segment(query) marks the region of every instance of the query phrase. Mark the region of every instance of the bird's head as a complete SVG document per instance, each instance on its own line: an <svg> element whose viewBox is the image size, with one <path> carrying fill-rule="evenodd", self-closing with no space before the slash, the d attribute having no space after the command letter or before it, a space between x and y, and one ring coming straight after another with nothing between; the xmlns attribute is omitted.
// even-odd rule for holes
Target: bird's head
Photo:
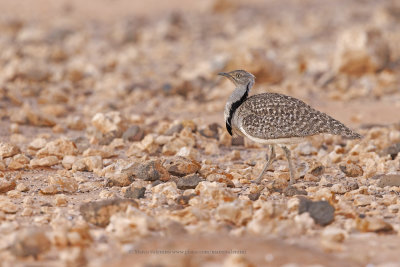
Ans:
<svg viewBox="0 0 400 267"><path fill-rule="evenodd" d="M226 77L231 81L237 86L247 86L250 84L251 87L254 84L255 80L255 76L252 74L246 71L242 70L233 70L235 71L227 72L221 72L217 74Z"/></svg>

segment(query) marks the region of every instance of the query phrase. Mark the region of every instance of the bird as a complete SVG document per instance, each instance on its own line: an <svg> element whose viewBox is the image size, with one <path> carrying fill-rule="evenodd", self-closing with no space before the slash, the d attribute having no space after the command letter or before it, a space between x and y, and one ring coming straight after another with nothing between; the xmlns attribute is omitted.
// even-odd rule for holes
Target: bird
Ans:
<svg viewBox="0 0 400 267"><path fill-rule="evenodd" d="M221 72L217 74L229 79L236 87L228 99L225 106L224 115L227 130L230 135L236 135L245 137L255 142L269 145L269 156L267 153L267 161L258 177L254 182L258 184L262 182L264 173L274 161L276 156L275 151L275 145L282 148L287 159L290 175L290 186L296 182L294 169L291 157L291 153L287 145L300 143L304 141L307 137L322 134L329 134L338 135L348 139L359 139L363 137L360 134L352 130L339 121L320 111L313 108L301 100L284 94L270 92L249 96L249 93L255 82L255 76L244 70L236 70L229 72Z"/></svg>

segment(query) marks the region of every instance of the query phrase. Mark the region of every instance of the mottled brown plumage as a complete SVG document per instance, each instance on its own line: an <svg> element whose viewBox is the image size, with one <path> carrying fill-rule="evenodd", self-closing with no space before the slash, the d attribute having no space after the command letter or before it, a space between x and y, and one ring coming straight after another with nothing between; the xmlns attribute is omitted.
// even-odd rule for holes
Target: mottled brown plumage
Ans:
<svg viewBox="0 0 400 267"><path fill-rule="evenodd" d="M256 182L260 182L263 174L267 168L273 161L275 157L275 150L274 145L278 144L282 147L288 160L290 173L290 184L295 183L294 170L291 162L290 151L285 145L288 144L301 142L306 137L324 133L338 135L351 139L361 138L361 135L353 131L337 120L324 113L314 109L302 101L296 98L276 93L264 93L248 97L249 92L255 81L255 77L250 73L243 70L238 70L227 73L219 73L231 80L236 86L236 88L227 101L224 112L227 129L229 133L244 136L256 142L272 145L268 161L264 167Z"/></svg>
<svg viewBox="0 0 400 267"><path fill-rule="evenodd" d="M266 139L291 138L296 137L305 137L323 133L338 135L351 139L360 138L359 134L354 132L340 122L334 119L328 115L314 109L302 101L292 97L276 93L262 93L264 94L255 95L248 98L237 108L232 120L234 125L238 128L243 128L247 134L257 138Z"/></svg>

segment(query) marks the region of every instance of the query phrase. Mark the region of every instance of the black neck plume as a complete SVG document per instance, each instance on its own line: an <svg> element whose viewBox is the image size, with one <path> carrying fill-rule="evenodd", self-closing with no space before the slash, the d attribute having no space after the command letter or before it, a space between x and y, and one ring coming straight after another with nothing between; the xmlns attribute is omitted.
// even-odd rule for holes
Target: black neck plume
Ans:
<svg viewBox="0 0 400 267"><path fill-rule="evenodd" d="M231 123L233 116L234 113L237 109L247 98L249 93L250 88L250 84L251 83L247 84L245 93L243 95L238 101L233 102L230 108L229 115L226 121L226 128L229 134L232 136L232 128Z"/></svg>

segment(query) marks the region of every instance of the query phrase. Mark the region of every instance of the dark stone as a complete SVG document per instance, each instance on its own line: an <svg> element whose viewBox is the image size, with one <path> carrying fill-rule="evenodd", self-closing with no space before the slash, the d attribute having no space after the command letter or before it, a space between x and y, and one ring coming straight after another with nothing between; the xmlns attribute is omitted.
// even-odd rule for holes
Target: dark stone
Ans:
<svg viewBox="0 0 400 267"><path fill-rule="evenodd" d="M200 130L199 133L204 136L210 138L218 139L219 137L218 132L218 128L221 128L221 126L216 123L215 123L208 125L207 128Z"/></svg>
<svg viewBox="0 0 400 267"><path fill-rule="evenodd" d="M109 145L115 138L119 138L120 136L117 131L111 131L111 132L104 134L98 132L97 134L99 135L99 145Z"/></svg>
<svg viewBox="0 0 400 267"><path fill-rule="evenodd" d="M310 215L314 220L317 224L319 224L323 226L330 224L334 219L334 214L335 210L334 208L329 202L325 201L316 201L318 202L313 202L310 206L309 211Z"/></svg>
<svg viewBox="0 0 400 267"><path fill-rule="evenodd" d="M195 173L200 169L201 165L197 162L194 160L188 158L177 156L173 157L171 157L165 160L163 166L167 169L169 173L175 176L179 176L180 177Z"/></svg>
<svg viewBox="0 0 400 267"><path fill-rule="evenodd" d="M180 133L182 131L183 127L184 126L180 123L178 124L172 125L164 134L164 135L171 136L175 133Z"/></svg>
<svg viewBox="0 0 400 267"><path fill-rule="evenodd" d="M101 227L105 227L109 224L110 218L112 215L118 212L125 211L129 205L136 207L138 207L138 203L131 199L121 199L117 198L115 199L109 199L97 201L93 201L85 203L80 206L80 212L84 219L88 222L96 225Z"/></svg>
<svg viewBox="0 0 400 267"><path fill-rule="evenodd" d="M211 131L216 132L218 132L218 129L221 128L223 128L217 123L213 123L209 125L208 126L208 127Z"/></svg>
<svg viewBox="0 0 400 267"><path fill-rule="evenodd" d="M167 171L161 164L158 160L152 160L138 166L136 172L136 177L143 180L147 181L164 180L162 181L169 180L169 175Z"/></svg>
<svg viewBox="0 0 400 267"><path fill-rule="evenodd" d="M318 165L314 167L310 170L310 174L315 175L313 176L318 176L323 174L325 170L325 167L322 165Z"/></svg>
<svg viewBox="0 0 400 267"><path fill-rule="evenodd" d="M143 139L144 135L144 133L139 126L135 125L134 125L130 127L123 133L122 138L125 140L133 142L139 141Z"/></svg>
<svg viewBox="0 0 400 267"><path fill-rule="evenodd" d="M381 154L383 156L390 155L392 160L394 160L397 156L400 151L400 143L396 143L398 144L394 144L384 149Z"/></svg>
<svg viewBox="0 0 400 267"><path fill-rule="evenodd" d="M245 162L245 163L250 166L253 167L257 164L257 162L253 160L252 161L248 160Z"/></svg>
<svg viewBox="0 0 400 267"><path fill-rule="evenodd" d="M136 187L132 189L130 186L126 191L124 195L125 198L135 199L144 198L145 193L146 189L145 187L138 188Z"/></svg>
<svg viewBox="0 0 400 267"><path fill-rule="evenodd" d="M312 204L312 200L307 199L309 198L303 197L299 197L300 202L299 205L298 210L299 214L301 214L308 211L308 209L310 205L311 202Z"/></svg>
<svg viewBox="0 0 400 267"><path fill-rule="evenodd" d="M347 191L350 191L355 190L359 188L359 186L357 182L347 182L345 185Z"/></svg>
<svg viewBox="0 0 400 267"><path fill-rule="evenodd" d="M228 188L235 188L235 186L233 182L228 178L221 178L223 179L218 179L218 182L223 183L225 183Z"/></svg>
<svg viewBox="0 0 400 267"><path fill-rule="evenodd" d="M329 202L325 201L316 201L314 202L304 197L301 197L300 200L299 209L298 207L299 214L301 214L305 212L308 212L313 219L315 223L324 226L330 224L334 219L334 214L335 210L334 208Z"/></svg>
<svg viewBox="0 0 400 267"><path fill-rule="evenodd" d="M379 179L378 183L377 184L378 186L384 188L382 187L391 186L400 186L400 175L396 174L392 174L394 175L382 175Z"/></svg>
<svg viewBox="0 0 400 267"><path fill-rule="evenodd" d="M293 186L289 186L287 187L283 190L283 194L286 196L291 197L297 195L307 195L307 192L305 190L299 189Z"/></svg>
<svg viewBox="0 0 400 267"><path fill-rule="evenodd" d="M363 174L363 170L359 165L350 163L351 164L341 165L339 166L342 172L348 177L355 177L362 176Z"/></svg>
<svg viewBox="0 0 400 267"><path fill-rule="evenodd" d="M204 180L197 174L192 174L184 177L179 178L177 182L177 187L182 190L190 189L194 189L199 183L200 182Z"/></svg>
<svg viewBox="0 0 400 267"><path fill-rule="evenodd" d="M134 180L134 176L125 174L118 174L108 178L107 179L105 182L105 186L108 187L117 186L121 187L130 185Z"/></svg>
<svg viewBox="0 0 400 267"><path fill-rule="evenodd" d="M189 194L191 195L179 196L177 199L177 204L182 205L188 205L189 200L194 197L198 195L195 194Z"/></svg>
<svg viewBox="0 0 400 267"><path fill-rule="evenodd" d="M216 182L225 184L227 187L231 188L235 188L235 184L232 182L233 176L229 174L225 173L219 173L219 175L213 176L215 175L211 175L207 177L207 180L211 182Z"/></svg>
<svg viewBox="0 0 400 267"><path fill-rule="evenodd" d="M162 181L158 180L154 181L151 185L153 187L163 183Z"/></svg>
<svg viewBox="0 0 400 267"><path fill-rule="evenodd" d="M137 171L137 178L147 181L153 181L158 180L161 176L160 174L155 167L155 163L154 162L150 162L152 163L140 165Z"/></svg>
<svg viewBox="0 0 400 267"><path fill-rule="evenodd" d="M248 198L253 201L255 201L259 199L260 195L259 191L258 193L253 193L249 194Z"/></svg>

